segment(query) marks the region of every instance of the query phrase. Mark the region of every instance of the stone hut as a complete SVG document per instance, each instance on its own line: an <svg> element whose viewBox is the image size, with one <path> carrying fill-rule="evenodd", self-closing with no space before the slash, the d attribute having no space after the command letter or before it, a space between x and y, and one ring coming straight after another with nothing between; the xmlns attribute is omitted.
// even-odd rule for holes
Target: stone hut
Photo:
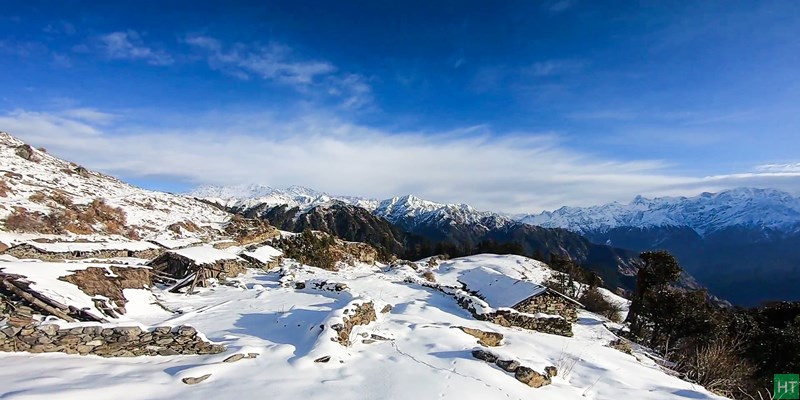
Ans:
<svg viewBox="0 0 800 400"><path fill-rule="evenodd" d="M524 314L528 314L533 317L547 319L561 317L568 322L575 322L577 318L577 308L582 307L580 303L559 292L526 280L515 279L490 268L478 267L460 272L458 280L466 290L482 298L494 309L503 310Z"/></svg>
<svg viewBox="0 0 800 400"><path fill-rule="evenodd" d="M525 299L510 307L522 313L536 314L539 313L551 315L559 315L563 317L568 321L573 322L577 321L577 309L583 307L580 303L566 295L549 288L542 287Z"/></svg>
<svg viewBox="0 0 800 400"><path fill-rule="evenodd" d="M100 259L130 257L146 259L152 259L164 252L164 248L153 243L142 241L81 242L45 242L29 241L7 248L2 254L10 255L19 259L36 259L46 261L55 261L81 259L96 258Z"/></svg>
<svg viewBox="0 0 800 400"><path fill-rule="evenodd" d="M207 246L195 246L173 250L169 250L147 264L153 269L154 279L158 281L174 283L174 286L169 290L176 291L187 286L206 286L209 279L223 280L234 277L246 271L252 265L235 254Z"/></svg>

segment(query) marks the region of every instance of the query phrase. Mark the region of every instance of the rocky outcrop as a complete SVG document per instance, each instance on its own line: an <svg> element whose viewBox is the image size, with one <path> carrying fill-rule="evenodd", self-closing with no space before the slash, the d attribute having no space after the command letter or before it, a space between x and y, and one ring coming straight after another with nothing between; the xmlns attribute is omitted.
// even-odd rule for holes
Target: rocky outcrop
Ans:
<svg viewBox="0 0 800 400"><path fill-rule="evenodd" d="M63 329L54 324L45 324L20 327L6 326L0 330L0 351L10 352L23 351L34 353L43 353L58 352L70 354L91 355L110 357L156 356L200 354L212 354L224 352L225 346L208 342L191 326L167 327L158 327L144 330L137 326L119 327L88 326Z"/></svg>
<svg viewBox="0 0 800 400"><path fill-rule="evenodd" d="M307 230L300 234L287 237L275 242L275 245L283 251L285 257L295 259L301 263L329 270L338 270L340 264L354 265L359 262L373 264L377 261L377 250L368 244L353 242L345 242L326 233Z"/></svg>
<svg viewBox="0 0 800 400"><path fill-rule="evenodd" d="M225 227L225 233L230 236L238 244L244 246L258 243L262 243L271 240L280 236L279 230L275 227L270 225L267 221L256 219L244 218L236 214Z"/></svg>
<svg viewBox="0 0 800 400"><path fill-rule="evenodd" d="M358 304L353 310L345 310L345 315L343 323L334 325L332 327L337 333L336 341L344 346L350 346L350 335L354 327L358 325L366 325L376 320L376 313L372 302Z"/></svg>

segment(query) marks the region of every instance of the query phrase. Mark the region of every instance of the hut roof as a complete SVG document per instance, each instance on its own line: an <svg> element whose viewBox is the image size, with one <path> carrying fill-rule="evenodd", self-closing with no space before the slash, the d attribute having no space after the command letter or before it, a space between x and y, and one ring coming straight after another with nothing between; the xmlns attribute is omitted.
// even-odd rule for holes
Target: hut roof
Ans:
<svg viewBox="0 0 800 400"><path fill-rule="evenodd" d="M165 254L175 254L191 260L199 265L216 263L217 261L224 260L236 260L240 258L235 254L214 248L210 246L195 246L175 250L171 250Z"/></svg>
<svg viewBox="0 0 800 400"><path fill-rule="evenodd" d="M515 279L492 269L484 267L478 267L476 268L460 271L458 281L465 285L469 291L477 292L493 308L511 307L533 296L537 296L546 292L547 288L529 281L523 280Z"/></svg>
<svg viewBox="0 0 800 400"><path fill-rule="evenodd" d="M284 254L279 250L267 245L264 245L252 251L247 251L242 253L264 264L267 264L271 262L275 259L282 256Z"/></svg>
<svg viewBox="0 0 800 400"><path fill-rule="evenodd" d="M176 249L186 247L197 244L202 242L202 240L198 238L192 238L170 239L165 239L154 239L149 241L158 245L168 249Z"/></svg>

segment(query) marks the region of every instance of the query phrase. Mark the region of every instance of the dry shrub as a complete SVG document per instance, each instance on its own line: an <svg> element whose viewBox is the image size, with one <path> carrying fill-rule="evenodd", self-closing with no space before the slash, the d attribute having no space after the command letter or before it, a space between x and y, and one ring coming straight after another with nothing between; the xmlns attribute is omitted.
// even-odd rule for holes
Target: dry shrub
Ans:
<svg viewBox="0 0 800 400"><path fill-rule="evenodd" d="M50 195L50 199L57 204L68 208L73 206L73 203L71 199L65 192L61 191L53 191Z"/></svg>
<svg viewBox="0 0 800 400"><path fill-rule="evenodd" d="M685 374L690 379L700 384L709 390L719 395L730 397L738 393L740 387L745 387L745 383L748 379L752 366L745 362L740 355L743 345L742 341L733 339L723 338L707 344L697 346L693 352L681 353L682 357L677 362L677 369Z"/></svg>
<svg viewBox="0 0 800 400"><path fill-rule="evenodd" d="M621 322L620 312L622 311L619 305L609 301L603 296L597 288L589 288L578 300L584 305L585 309L603 316L614 322Z"/></svg>
<svg viewBox="0 0 800 400"><path fill-rule="evenodd" d="M29 196L29 200L33 202L41 204L45 202L47 199L47 197L44 192L40 191L38 191Z"/></svg>
<svg viewBox="0 0 800 400"><path fill-rule="evenodd" d="M62 234L68 232L79 234L88 234L100 232L123 235L130 238L138 238L138 233L132 228L126 226L126 214L121 208L108 205L101 199L96 199L87 205L78 206L71 203L63 209L56 210L48 215L37 212L30 212L18 207L6 221L6 229L26 232ZM66 202L61 193L54 193L50 198L61 203ZM103 229L97 229L100 224Z"/></svg>
<svg viewBox="0 0 800 400"><path fill-rule="evenodd" d="M43 153L47 153L47 149L44 147L38 147L37 150Z"/></svg>
<svg viewBox="0 0 800 400"><path fill-rule="evenodd" d="M12 193L12 190L4 180L0 180L0 197L7 197L9 193Z"/></svg>
<svg viewBox="0 0 800 400"><path fill-rule="evenodd" d="M42 233L53 233L47 216L39 212L30 212L25 209L19 208L15 208L11 215L6 219L5 226L7 230L14 231Z"/></svg>
<svg viewBox="0 0 800 400"><path fill-rule="evenodd" d="M425 271L422 275L424 279L428 281L429 282L435 283L436 281L435 276L432 271Z"/></svg>
<svg viewBox="0 0 800 400"><path fill-rule="evenodd" d="M196 232L200 229L197 225L192 222L187 220L188 221L182 221L174 223L168 226L167 229L177 234L182 234L182 230L190 232Z"/></svg>

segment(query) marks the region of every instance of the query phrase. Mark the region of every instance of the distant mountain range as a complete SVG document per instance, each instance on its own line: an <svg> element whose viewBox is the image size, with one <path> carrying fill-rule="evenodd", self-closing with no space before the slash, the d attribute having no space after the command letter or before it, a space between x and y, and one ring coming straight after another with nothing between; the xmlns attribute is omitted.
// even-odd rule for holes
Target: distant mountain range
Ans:
<svg viewBox="0 0 800 400"><path fill-rule="evenodd" d="M409 196L396 197L380 201L346 196L333 196L310 189L295 186L285 189L278 189L262 186L246 186L231 188L205 186L188 194L224 206L230 211L252 218L261 218L284 230L299 231L306 228L328 231L346 240L364 241L410 259L424 257L443 252L452 255L462 255L480 252L509 252L547 259L552 255L567 256L600 274L608 286L631 290L635 284L635 274L639 264L637 253L601 244L596 244L568 230L543 228L523 223L497 213L479 211L466 204L441 204ZM692 279L687 279L687 286L696 286Z"/></svg>
<svg viewBox="0 0 800 400"><path fill-rule="evenodd" d="M715 295L740 305L753 305L766 300L799 300L800 294L800 199L784 192L770 189L741 188L689 197L668 197L649 199L638 195L628 205L616 202L592 207L563 207L554 211L511 217L492 212L479 211L466 204L442 204L421 199L410 195L382 200L343 196L335 196L298 186L281 189L254 185L234 187L202 187L190 194L242 211L257 210L274 220L278 215L273 209L286 204L281 220L295 220L288 227L295 228L300 215L315 215L314 220L325 220L319 215L334 212L343 219L343 205L355 206L391 223L397 232L406 232L436 243L454 243L476 247L482 242L519 243L528 254L548 255L569 243L567 253L580 262L598 262L606 268L614 261L628 275L634 270L632 253L648 250L664 249L674 254L688 273ZM387 242L401 243L409 239L395 232ZM570 231L581 235L589 241L582 244ZM349 211L348 214L359 214L362 221L366 213ZM290 219L284 213L296 207Z"/></svg>
<svg viewBox="0 0 800 400"><path fill-rule="evenodd" d="M553 228L564 228L581 234L596 243L603 243L639 251L657 249L665 249L673 253L688 272L716 295L740 305L754 305L767 300L800 300L800 199L784 192L768 189L738 188L714 194L706 193L693 197L670 197L649 199L638 196L629 204L613 203L585 208L564 207L554 211L524 216L520 220L531 224Z"/></svg>
<svg viewBox="0 0 800 400"><path fill-rule="evenodd" d="M605 232L622 227L646 229L664 227L689 227L702 237L725 229L736 228L757 229L764 232L800 233L800 199L783 192L771 189L738 188L717 193L706 193L693 197L666 197L651 199L638 196L629 204L613 203L583 208L577 207L563 207L555 211L525 216L519 219L524 222L545 227L559 227L582 233L594 233Z"/></svg>

